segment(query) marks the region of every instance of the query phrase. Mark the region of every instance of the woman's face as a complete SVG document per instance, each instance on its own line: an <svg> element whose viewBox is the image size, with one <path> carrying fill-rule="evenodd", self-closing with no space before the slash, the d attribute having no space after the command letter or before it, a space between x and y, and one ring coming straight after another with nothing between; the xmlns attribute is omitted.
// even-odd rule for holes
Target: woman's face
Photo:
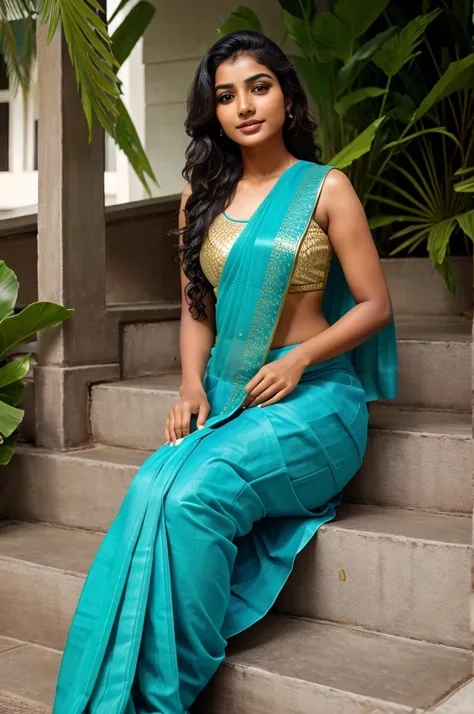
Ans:
<svg viewBox="0 0 474 714"><path fill-rule="evenodd" d="M255 146L264 142L282 130L289 102L285 108L285 100L278 79L266 65L262 65L245 53L232 61L227 60L221 63L217 69L215 79L216 114L219 122L228 138L243 146Z"/></svg>

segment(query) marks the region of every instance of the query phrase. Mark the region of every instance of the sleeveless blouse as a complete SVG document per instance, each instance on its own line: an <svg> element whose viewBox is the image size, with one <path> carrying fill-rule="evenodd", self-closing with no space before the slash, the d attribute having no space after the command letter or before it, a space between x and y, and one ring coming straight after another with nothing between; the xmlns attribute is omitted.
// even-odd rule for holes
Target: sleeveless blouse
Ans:
<svg viewBox="0 0 474 714"><path fill-rule="evenodd" d="M302 292L325 289L332 253L332 249L328 236L312 217L306 233L302 240L295 264L295 268L288 292ZM200 264L205 275L214 288L214 292L217 296L217 286L226 260L232 245L248 222L230 218L225 212L218 215L211 223L203 241L200 251Z"/></svg>

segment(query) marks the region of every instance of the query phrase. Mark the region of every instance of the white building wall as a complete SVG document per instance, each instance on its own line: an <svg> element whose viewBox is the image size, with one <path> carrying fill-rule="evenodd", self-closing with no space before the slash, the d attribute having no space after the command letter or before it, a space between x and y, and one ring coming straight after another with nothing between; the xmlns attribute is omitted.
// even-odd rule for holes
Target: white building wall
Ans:
<svg viewBox="0 0 474 714"><path fill-rule="evenodd" d="M152 0L157 8L156 15L143 40L143 60L145 67L145 133L146 149L160 185L159 189L154 188L154 195L159 196L180 193L184 185L181 173L184 163L184 153L189 141L184 129L186 113L186 96L197 66L208 47L218 38L217 29L240 4L240 0L180 0L172 3L162 0ZM276 0L249 0L245 4L257 13L263 25L264 31L277 42L282 42L284 33L279 4Z"/></svg>

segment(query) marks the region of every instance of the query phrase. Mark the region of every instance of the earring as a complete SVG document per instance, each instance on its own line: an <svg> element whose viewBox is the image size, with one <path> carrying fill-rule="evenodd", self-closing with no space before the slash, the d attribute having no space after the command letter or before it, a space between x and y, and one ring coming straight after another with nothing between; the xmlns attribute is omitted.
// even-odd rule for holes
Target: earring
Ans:
<svg viewBox="0 0 474 714"><path fill-rule="evenodd" d="M224 133L222 127L221 128L219 133L221 137L222 137Z"/></svg>
<svg viewBox="0 0 474 714"><path fill-rule="evenodd" d="M291 108L288 111L288 117L289 119L293 119L294 118L293 115L292 115L290 110Z"/></svg>

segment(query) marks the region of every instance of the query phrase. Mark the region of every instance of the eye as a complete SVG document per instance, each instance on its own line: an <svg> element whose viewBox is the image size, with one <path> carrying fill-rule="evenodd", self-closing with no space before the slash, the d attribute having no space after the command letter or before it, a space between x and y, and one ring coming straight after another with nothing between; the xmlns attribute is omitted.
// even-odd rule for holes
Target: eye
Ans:
<svg viewBox="0 0 474 714"><path fill-rule="evenodd" d="M254 87L253 90L261 90L265 91L269 89L270 89L270 85L260 84ZM260 91L258 91L258 93L263 93Z"/></svg>
<svg viewBox="0 0 474 714"><path fill-rule="evenodd" d="M220 103L227 103L229 97L231 99L233 95L229 94L222 94L219 96L217 101Z"/></svg>

